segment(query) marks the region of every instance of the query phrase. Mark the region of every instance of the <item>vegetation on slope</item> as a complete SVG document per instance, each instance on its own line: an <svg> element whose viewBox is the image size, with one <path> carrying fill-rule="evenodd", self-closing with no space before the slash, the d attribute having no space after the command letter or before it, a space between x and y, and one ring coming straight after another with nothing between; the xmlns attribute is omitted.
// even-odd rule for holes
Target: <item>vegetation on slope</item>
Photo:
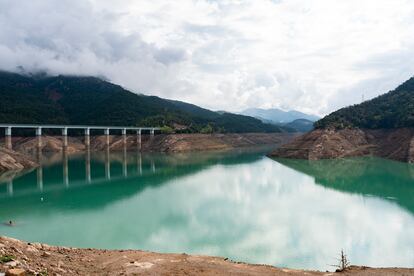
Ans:
<svg viewBox="0 0 414 276"><path fill-rule="evenodd" d="M339 129L348 128L365 128L370 129L389 128L414 127L414 78L411 78L394 90L371 100L355 105L338 110L318 121L314 124L315 128L335 128Z"/></svg>
<svg viewBox="0 0 414 276"><path fill-rule="evenodd" d="M263 123L259 120L251 117L227 113L218 113L183 102L168 100L153 96L147 96L133 93L119 86L95 77L82 77L72 76L40 77L26 76L5 72L0 72L0 123L84 124L97 125L155 126L166 127L173 129L177 132L202 132L206 133L215 132L279 132L284 131L281 127Z"/></svg>

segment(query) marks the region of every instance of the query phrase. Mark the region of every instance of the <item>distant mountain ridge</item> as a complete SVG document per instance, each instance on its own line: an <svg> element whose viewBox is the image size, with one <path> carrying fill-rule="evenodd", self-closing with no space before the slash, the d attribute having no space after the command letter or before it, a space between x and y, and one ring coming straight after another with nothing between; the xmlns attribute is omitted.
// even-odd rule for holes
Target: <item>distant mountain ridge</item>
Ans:
<svg viewBox="0 0 414 276"><path fill-rule="evenodd" d="M288 111L284 111L280 109L275 108L269 109L254 108L250 108L241 112L240 114L254 117L260 119L265 122L270 123L280 124L284 124L292 122L298 119L305 119L313 122L320 119L318 116L307 114L294 110Z"/></svg>
<svg viewBox="0 0 414 276"><path fill-rule="evenodd" d="M281 127L264 123L255 118L229 113L218 113L184 102L164 99L154 96L148 96L131 92L119 86L95 77L65 76L30 76L7 72L0 72L0 123L80 124L146 126L158 126L174 129L176 125L180 125L180 132L201 132L205 133L218 132L232 132L236 133L255 132L282 132L287 131Z"/></svg>

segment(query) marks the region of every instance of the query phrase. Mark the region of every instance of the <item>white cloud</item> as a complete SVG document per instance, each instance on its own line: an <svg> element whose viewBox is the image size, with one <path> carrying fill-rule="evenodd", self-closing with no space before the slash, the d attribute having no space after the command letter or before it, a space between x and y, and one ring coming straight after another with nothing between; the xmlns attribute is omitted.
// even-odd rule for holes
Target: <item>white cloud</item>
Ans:
<svg viewBox="0 0 414 276"><path fill-rule="evenodd" d="M290 0L271 1L267 0L214 1L208 0L183 0L178 3L165 0L153 1L63 0L58 3L52 0L0 0L0 69L14 70L20 65L29 70L46 70L51 73L104 75L111 80L134 91L188 101L208 108L235 111L249 107L279 107L304 111L322 115L339 107L360 101L363 93L367 99L386 92L414 74L414 64L409 60L414 54L414 3L409 0L314 0L310 1Z"/></svg>

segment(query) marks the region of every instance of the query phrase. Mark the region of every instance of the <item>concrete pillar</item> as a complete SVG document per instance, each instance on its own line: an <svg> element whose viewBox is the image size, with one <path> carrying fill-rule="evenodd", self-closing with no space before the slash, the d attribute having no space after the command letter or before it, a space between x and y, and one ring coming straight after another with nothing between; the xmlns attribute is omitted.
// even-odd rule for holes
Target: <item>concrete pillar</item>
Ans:
<svg viewBox="0 0 414 276"><path fill-rule="evenodd" d="M37 145L39 149L42 147L42 128L40 127L39 126L36 130L37 141Z"/></svg>
<svg viewBox="0 0 414 276"><path fill-rule="evenodd" d="M7 127L5 130L5 144L6 148L11 150L12 148L12 142L11 137L12 133L12 129L11 127Z"/></svg>
<svg viewBox="0 0 414 276"><path fill-rule="evenodd" d="M67 136L68 130L67 128L63 128L62 130L62 134L63 144L62 142L63 151L65 151L68 145L68 138Z"/></svg>
<svg viewBox="0 0 414 276"><path fill-rule="evenodd" d="M110 145L109 140L109 132L110 134L109 129L108 127L107 129L105 129L104 133L106 137L106 144L109 148L109 143Z"/></svg>
<svg viewBox="0 0 414 276"><path fill-rule="evenodd" d="M91 129L87 128L85 130L85 147L88 148L90 147L90 130Z"/></svg>
<svg viewBox="0 0 414 276"><path fill-rule="evenodd" d="M126 145L126 129L122 129L122 137L124 148Z"/></svg>
<svg viewBox="0 0 414 276"><path fill-rule="evenodd" d="M141 149L141 140L142 142L141 137L142 132L140 128L138 131L137 129L137 135L136 139L137 137L137 143L136 141L137 145L137 148L140 149Z"/></svg>

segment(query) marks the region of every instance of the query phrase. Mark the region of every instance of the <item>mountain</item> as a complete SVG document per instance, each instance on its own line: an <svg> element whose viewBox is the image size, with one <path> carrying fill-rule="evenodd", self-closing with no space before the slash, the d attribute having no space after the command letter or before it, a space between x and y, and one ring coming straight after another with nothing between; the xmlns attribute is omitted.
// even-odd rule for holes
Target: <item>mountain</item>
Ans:
<svg viewBox="0 0 414 276"><path fill-rule="evenodd" d="M259 119L265 122L272 122L277 124L284 123L288 123L298 119L305 119L313 122L319 119L319 117L312 115L307 114L297 111L293 110L289 111L284 111L276 108L270 109L251 108L245 110L241 112L241 114L254 117Z"/></svg>
<svg viewBox="0 0 414 276"><path fill-rule="evenodd" d="M394 90L368 101L359 104L344 108L332 113L315 123L315 128L334 128L338 129L349 128L356 128L377 129L384 128L388 129L393 128L410 127L414 127L414 76Z"/></svg>
<svg viewBox="0 0 414 276"><path fill-rule="evenodd" d="M355 156L371 155L405 162L414 163L414 78L411 78L394 90L366 102L341 109L328 115L314 124L316 129L279 148L269 155L276 157L317 160L322 159L341 158Z"/></svg>
<svg viewBox="0 0 414 276"><path fill-rule="evenodd" d="M218 113L190 104L183 102L163 99L155 96L149 96L133 93L119 86L95 77L65 76L29 76L6 72L0 72L0 123L73 124L144 126L166 126L174 128L178 125L181 132L278 132L285 131L281 127L263 123L259 120L251 117L229 113Z"/></svg>
<svg viewBox="0 0 414 276"><path fill-rule="evenodd" d="M305 119L298 119L286 124L284 124L284 128L285 127L291 128L299 132L308 132L313 130L314 129L313 124L315 122Z"/></svg>

